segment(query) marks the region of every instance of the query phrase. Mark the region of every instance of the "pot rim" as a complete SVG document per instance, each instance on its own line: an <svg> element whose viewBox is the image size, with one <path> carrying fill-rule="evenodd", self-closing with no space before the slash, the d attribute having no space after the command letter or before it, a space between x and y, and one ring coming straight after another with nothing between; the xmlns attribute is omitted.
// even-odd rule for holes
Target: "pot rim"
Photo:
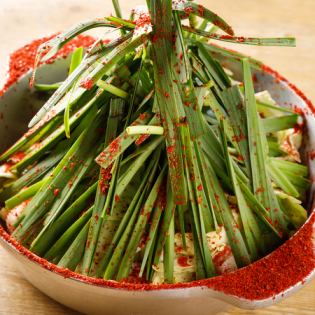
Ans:
<svg viewBox="0 0 315 315"><path fill-rule="evenodd" d="M188 283L164 284L155 285L153 284L145 284L127 283L110 280L98 279L76 273L68 269L62 268L36 255L20 244L10 235L6 231L0 224L0 239L16 252L37 265L62 277L68 279L95 286L111 289L118 289L120 290L137 292L142 291L153 291L198 288L204 288L216 291L228 296L235 298L240 301L247 302L257 302L262 303L265 301L286 295L292 289L299 285L309 281L315 274L315 268L297 283L276 294L272 293L270 296L259 299L250 299L218 290L211 283L211 279L223 279L227 275L218 276L211 278L193 281ZM299 233L300 233L310 225L313 225L313 237L315 240L315 208L313 203L312 209L307 220L293 236L280 246L268 255L258 260L247 266L240 268L230 274L234 274L241 271L245 273L248 268L255 268L255 265L265 259L270 259L289 241L297 237ZM282 83L286 84L288 88L304 101L310 111L315 115L315 107L309 99L305 96L303 92L276 71L265 64L261 63L261 70L262 72L270 75ZM28 71L20 76L19 80L30 72ZM12 86L7 86L8 81L3 86L9 88ZM230 48L229 50L233 52Z"/></svg>

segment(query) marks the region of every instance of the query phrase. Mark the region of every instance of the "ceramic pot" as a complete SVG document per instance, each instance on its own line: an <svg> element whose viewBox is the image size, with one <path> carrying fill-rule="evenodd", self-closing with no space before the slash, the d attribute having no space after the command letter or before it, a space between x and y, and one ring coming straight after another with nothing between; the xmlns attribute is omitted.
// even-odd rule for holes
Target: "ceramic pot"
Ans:
<svg viewBox="0 0 315 315"><path fill-rule="evenodd" d="M242 308L251 309L265 307L275 303L303 287L304 284L311 280L315 273L314 269L304 275L303 279L274 296L265 296L261 299L249 300L244 297L224 293L214 289L207 280L198 281L190 284L162 286L138 285L129 286L110 281L97 280L81 276L55 266L31 253L17 243L0 226L0 243L10 254L17 267L28 281L51 298L71 308L87 314L110 314L147 315L170 314L177 315L192 314L214 314L223 310L232 304ZM0 99L0 112L3 113L3 118L0 122L0 152L4 150L18 138L27 128L27 124L34 113L44 102L35 91L29 88L30 73L27 73L16 83L10 87ZM265 66L260 70L254 70L255 80L255 87L257 91L268 90L281 107L293 105L311 114L306 115L307 141L304 152L306 157L308 152L315 150L315 119L312 113L311 104L300 92L284 79ZM51 83L60 81L65 78L67 66L69 59L58 59L52 64L40 66L37 75L38 81L42 83ZM241 66L238 60L232 61L222 60L238 77L241 73ZM314 228L314 212L310 210L310 218L293 238L304 229ZM315 167L314 161L309 160L311 178L314 178ZM267 259L272 259L276 251L269 255ZM312 205L313 195L311 191L309 198ZM255 262L250 268L256 268ZM246 266L243 271L246 272Z"/></svg>

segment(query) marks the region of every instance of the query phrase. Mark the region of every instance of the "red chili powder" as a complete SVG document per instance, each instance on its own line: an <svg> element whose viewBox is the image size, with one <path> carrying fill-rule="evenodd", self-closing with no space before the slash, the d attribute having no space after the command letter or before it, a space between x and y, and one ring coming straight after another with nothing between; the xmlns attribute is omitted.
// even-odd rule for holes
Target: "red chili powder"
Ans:
<svg viewBox="0 0 315 315"><path fill-rule="evenodd" d="M112 161L115 156L117 156L119 153L121 149L121 139L122 138L118 137L109 144L109 146L108 150L101 152L101 153L97 159L97 162L101 164L102 164L107 161Z"/></svg>
<svg viewBox="0 0 315 315"><path fill-rule="evenodd" d="M168 147L167 148L167 153L170 154L174 153L175 149L175 145L173 145Z"/></svg>
<svg viewBox="0 0 315 315"><path fill-rule="evenodd" d="M315 215L313 214L307 224L297 232L297 234L272 253L260 260L246 267L229 274L222 276L213 278L209 280L209 286L217 290L233 295L251 300L258 299L264 299L275 295L305 279L310 273L314 271L315 265L315 258L314 245L312 241L312 237L314 232Z"/></svg>
<svg viewBox="0 0 315 315"><path fill-rule="evenodd" d="M59 194L60 190L61 189L54 189L53 193L56 198Z"/></svg>
<svg viewBox="0 0 315 315"><path fill-rule="evenodd" d="M193 14L194 10L192 7L186 7L184 10L187 16L188 17L192 12Z"/></svg>
<svg viewBox="0 0 315 315"><path fill-rule="evenodd" d="M25 155L26 156L25 152L19 151L17 152L13 155L10 157L10 161L14 163L15 164L19 162L24 159Z"/></svg>
<svg viewBox="0 0 315 315"><path fill-rule="evenodd" d="M99 185L101 192L101 193L105 194L107 192L109 185L109 181L110 181L112 176L111 173L112 165L111 165L105 169L103 167L101 170L101 177L99 181Z"/></svg>
<svg viewBox="0 0 315 315"><path fill-rule="evenodd" d="M160 208L164 209L166 208L167 198L167 194L166 190L167 184L166 179L164 179L163 184L159 187L158 196L155 202L154 206L157 207L162 207Z"/></svg>
<svg viewBox="0 0 315 315"><path fill-rule="evenodd" d="M34 41L17 50L10 55L9 68L8 77L6 82L4 86L0 92L0 96L13 84L23 75L31 69L33 68L36 54L39 45L47 41L56 35L51 36L40 39ZM86 47L90 46L94 41L93 37L87 36L83 36L81 35L67 43L54 57L50 59L47 63L51 63L55 59L58 57L65 57L77 47L81 46Z"/></svg>
<svg viewBox="0 0 315 315"><path fill-rule="evenodd" d="M213 257L213 261L216 266L221 266L226 260L231 254L232 256L232 252L229 246L226 245L223 250L219 252Z"/></svg>
<svg viewBox="0 0 315 315"><path fill-rule="evenodd" d="M142 27L146 27L150 25L151 23L151 18L149 14L145 13L141 13L138 18L135 22L136 26L140 28Z"/></svg>
<svg viewBox="0 0 315 315"><path fill-rule="evenodd" d="M5 163L3 164L4 168L5 173L6 172L10 171L11 167L15 164L13 163Z"/></svg>
<svg viewBox="0 0 315 315"><path fill-rule="evenodd" d="M94 81L93 80L88 78L89 79L87 79L84 81L80 83L80 86L86 89L87 90L88 90L92 89L94 85Z"/></svg>
<svg viewBox="0 0 315 315"><path fill-rule="evenodd" d="M204 16L204 7L202 5L198 5L198 12L200 16Z"/></svg>
<svg viewBox="0 0 315 315"><path fill-rule="evenodd" d="M188 259L189 258L185 256L181 256L177 258L177 262L179 266L180 265L182 267L190 267L191 265L190 263L189 265Z"/></svg>
<svg viewBox="0 0 315 315"><path fill-rule="evenodd" d="M263 187L259 187L259 189L258 187L255 193L256 194L263 193L264 192L264 188Z"/></svg>
<svg viewBox="0 0 315 315"><path fill-rule="evenodd" d="M140 135L136 141L135 140L135 144L139 146L140 145L151 136L149 135L147 135L143 134L145 135Z"/></svg>
<svg viewBox="0 0 315 315"><path fill-rule="evenodd" d="M241 141L246 139L246 137L243 133L239 133L241 134L237 136L237 135L232 136L232 140L239 143L240 141L241 143Z"/></svg>

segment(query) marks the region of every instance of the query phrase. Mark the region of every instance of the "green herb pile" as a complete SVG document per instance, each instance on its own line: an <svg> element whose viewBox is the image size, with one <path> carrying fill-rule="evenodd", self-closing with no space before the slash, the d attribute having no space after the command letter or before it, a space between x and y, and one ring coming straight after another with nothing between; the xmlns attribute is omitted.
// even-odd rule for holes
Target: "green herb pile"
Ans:
<svg viewBox="0 0 315 315"><path fill-rule="evenodd" d="M36 65L49 59L67 42L85 31L95 28L111 28L118 33L113 41L99 40L85 52L81 47L73 52L68 76L63 82L50 85L35 83L33 87L50 95L49 99L32 120L29 131L1 156L1 183L0 200L3 204L1 214L14 238L38 255L58 265L89 276L122 281L169 283L207 278L245 266L267 254L281 244L305 222L307 215L303 205L309 185L308 168L300 162L299 148L302 137L302 116L290 109L279 107L266 90L255 94L251 68L259 68L259 63L213 44L213 40L226 41L239 44L295 46L294 38L256 38L236 37L231 27L221 18L206 8L191 1L147 0L148 11L134 10L128 20L122 18L118 2L113 0L116 16L85 22L57 36L41 46L36 59ZM241 62L243 69L242 82L236 81L232 73L219 62L218 56Z"/></svg>

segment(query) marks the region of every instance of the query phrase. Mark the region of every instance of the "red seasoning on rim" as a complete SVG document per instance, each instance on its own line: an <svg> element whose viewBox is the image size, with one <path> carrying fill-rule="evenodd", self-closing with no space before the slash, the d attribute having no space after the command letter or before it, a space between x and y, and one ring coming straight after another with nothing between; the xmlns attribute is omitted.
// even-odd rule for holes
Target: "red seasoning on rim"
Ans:
<svg viewBox="0 0 315 315"><path fill-rule="evenodd" d="M167 259L167 251L174 251L174 244L171 244L172 238L175 238L175 254L177 265L175 264L174 277L180 279L180 274L183 268L188 268L192 279L196 279L195 269L189 270L195 266L194 260L198 257L193 247L201 246L200 255L204 258L206 274L200 278L205 278L208 273L212 276L219 274L223 275L207 279L186 283L182 283L190 280L185 278L183 281L178 280L179 283L171 284L161 284L159 279L156 281L157 285L145 283L137 283L137 275L142 269L138 261L132 261L129 255L134 249L136 252L140 251L150 242L154 239L154 234L150 237L145 234L145 238L138 236L143 243L141 248L137 247L136 238L134 232L146 226L146 224L154 224L154 218L151 217L151 211L156 205L161 186L165 181L165 167L161 168L151 193L147 197L145 204L139 207L139 218L132 230L130 242L126 248L122 263L128 272L124 277L124 271L119 270L118 275L122 282L110 281L96 279L75 273L65 268L61 268L37 256L21 245L10 236L1 228L2 237L19 251L34 261L41 264L45 268L67 277L73 278L93 284L135 290L151 290L162 289L185 288L197 286L205 286L229 294L251 300L267 298L281 293L291 286L306 279L314 270L314 251L312 239L314 220L314 213L312 213L306 224L290 239L272 253L265 257L251 264L249 263L259 258L252 252L253 258L247 258L246 255L236 255L238 247L243 239L240 233L242 226L240 222L242 218L241 207L238 212L233 196L229 196L228 203L232 203L237 210L231 212L230 218L224 217L217 224L216 217L212 218L214 228L208 228L212 224L208 222L208 226L207 230L203 231L203 220L199 219L201 223L201 233L198 229L183 233L174 232L175 228L174 220L165 216L162 227L159 231L164 238L166 234L165 247L164 244L157 251L158 256L163 254L164 264L158 262L147 268L153 268L154 276L156 276L163 271L163 276L166 280L165 274L170 271ZM202 161L202 155L198 149L201 144L201 140L195 141L198 137L193 134L194 130L190 128L190 123L188 118L181 132L187 130L186 134L181 134L181 141L185 142L184 146L178 146L177 129L168 129L166 117L170 118L163 111L164 102L172 108L172 101L175 97L170 87L174 84L178 84L178 80L172 80L170 84L163 85L163 79L168 80L162 65L163 62L168 62L168 58L159 60L159 52L156 52L155 61L161 66L154 69L157 86L164 87L160 89L156 88L156 93L160 97L159 106L161 113L164 117L161 119L165 131L164 136L168 139L167 144L167 149L163 148L164 153L168 154L169 169L174 171L170 176L170 182L172 186L173 182L180 183L181 177L180 168L183 167L182 159L185 163L188 182L191 186L195 185L194 189L196 196L190 195L189 198L195 198L195 207L207 207L207 200L206 192L213 198L214 210L217 211L217 207L216 202L220 206L225 198L225 193L220 193L222 188L220 183L218 184L214 181L210 181L211 188L217 185L217 190L212 193L208 186L209 183L201 180L200 172L191 171L191 164L193 160ZM125 141L126 137L119 137L110 144L108 154L100 153L98 163L103 167L110 165L123 152L122 149L121 141ZM263 206L267 212L264 222L272 229L278 230L278 236L282 237L282 224L284 224L279 213L281 209L271 207ZM223 40L229 40L240 43L252 42L261 43L256 39L252 39L241 37L232 37L233 33L232 29L222 20L218 16L214 15L214 24L219 26L229 34L216 38ZM28 64L29 60L25 58L23 67L18 71L11 66L12 73L4 89L5 90L12 84L26 71L32 67ZM249 66L247 60L243 60L244 72L245 101L247 102L252 95L248 94L249 87L254 91L250 84L251 79ZM88 254L90 249L97 246L93 239L88 238L86 244L88 244L82 265L82 273L89 272L90 264ZM202 18L212 14L201 6L196 7L192 4L183 10L187 14L193 13L198 15ZM109 92L124 99L128 93L121 86L117 87L116 81L113 85L109 84ZM125 202L121 194L114 191L111 196L113 204L118 207ZM15 233L18 229L17 238L23 240L22 236L27 232L27 225L23 225L23 219L14 232ZM236 143L236 146L244 140L249 139L240 132L237 136L232 134L230 141ZM87 160L81 150L82 154L70 168L75 169L85 164ZM56 184L51 186L53 189L54 200L58 202L59 196L63 196L60 186ZM107 189L104 179L104 172L101 172L100 182L101 194L100 198L102 198ZM193 234L204 233L202 245L198 244L198 239L192 246ZM178 194L175 199L185 202L185 198L180 194L184 192L183 187L176 185L180 192L173 190L174 194ZM230 155L239 156L238 152L229 152L227 144L224 152L228 155L228 165L233 165ZM166 207L155 211L162 211L160 217L166 212L170 210L167 192L167 198ZM21 59L23 56L23 52L28 53L32 48L32 44L25 47L19 52ZM193 99L195 106L186 106L188 110L196 111L198 108L197 99ZM93 81L84 81L83 85L88 91L94 83ZM77 42L70 47L82 45L81 41L87 40L87 37L77 38ZM157 144L160 138L152 137L147 145ZM291 231L297 230L301 221L297 222L292 220L293 227ZM19 163L19 156L20 152L15 156L11 157L12 163ZM266 188L257 188L262 191L257 198L263 197L267 193ZM101 114L99 110L96 116L95 129L100 121ZM160 38L161 43L170 39L169 33ZM245 153L236 163L240 163L247 162ZM254 139L251 144L254 149L259 146L259 142ZM136 42L138 46L133 48L135 49L144 43L145 36L141 36L141 42ZM161 152L162 148L156 145L152 150L154 152ZM165 17L159 11L155 17L159 18L159 14L162 22ZM239 266L249 264L248 266L235 271L237 267L236 260ZM222 143L225 143L225 130L223 125ZM191 96L188 85L185 89L187 97ZM153 50L160 42L152 40ZM177 152L180 147L184 153L180 158ZM157 29L162 25L155 21L153 26ZM61 55L66 56L69 51L65 47L65 51ZM163 228L167 219L169 220L167 229ZM70 180L75 186L76 176ZM268 212L273 213L276 217L270 218ZM194 141L194 150L192 149L190 141ZM182 237L187 238L187 248ZM114 239L109 246L116 246ZM209 273L211 268L216 270L216 272ZM175 116L175 125L177 128L178 123ZM124 283L130 279L134 279L130 283ZM293 43L292 39L286 39L291 44ZM184 56L180 54L180 60L183 60ZM233 167L229 166L232 175ZM24 151L20 158L24 159ZM275 43L277 44L281 43L280 39ZM107 214L112 215L111 209ZM34 54L32 56L28 59L34 59ZM190 130L192 134L191 139L189 134ZM104 278L108 277L105 271ZM200 153L195 155L195 150ZM300 210L305 211L300 205ZM87 41L93 41L89 37ZM16 62L20 62L16 56ZM78 140L78 144L84 137ZM203 171L209 171L205 167ZM40 43L39 40L34 47ZM49 179L54 176L50 174ZM163 21L167 24L170 21ZM109 276L109 279L116 279ZM113 169L113 174L117 170ZM80 218L84 218L85 213ZM152 117L148 117L148 122L151 118ZM72 170L68 169L69 174ZM269 40L273 42L274 38ZM298 95L304 98L304 95ZM99 131L98 136L102 133ZM154 151L157 147L159 150ZM133 216L128 219L132 220ZM113 260L110 265L114 264ZM145 23L149 23L146 19ZM85 227L82 231L86 231ZM96 131L92 128L90 130ZM188 190L192 189L190 186Z"/></svg>

